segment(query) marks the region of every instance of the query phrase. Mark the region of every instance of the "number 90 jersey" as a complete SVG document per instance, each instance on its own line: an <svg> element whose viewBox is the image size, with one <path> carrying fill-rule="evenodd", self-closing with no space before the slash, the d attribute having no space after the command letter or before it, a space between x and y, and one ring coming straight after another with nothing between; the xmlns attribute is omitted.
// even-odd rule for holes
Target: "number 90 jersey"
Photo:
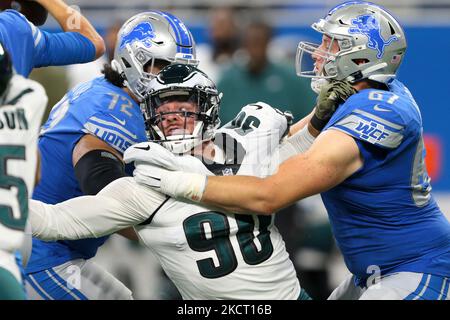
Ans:
<svg viewBox="0 0 450 320"><path fill-rule="evenodd" d="M169 199L144 224L136 227L142 242L156 253L166 273L176 285L184 299L295 299L299 297L301 288L293 265L286 250L284 241L274 223L274 216L228 214L212 210L200 205ZM215 162L209 164L204 158L205 171L218 175L241 174L260 176L267 173L257 164L268 163L266 157L271 158L271 154L277 149L281 138L287 130L287 119L282 113L263 103L259 103L245 106L235 119L217 131L215 140L216 154Z"/></svg>
<svg viewBox="0 0 450 320"><path fill-rule="evenodd" d="M4 104L0 106L0 249L11 252L21 247L24 236L24 230L28 214L28 198L32 193L35 182L37 162L37 142L39 129L48 100L44 88L38 83L16 74L11 80L11 86L5 98Z"/></svg>
<svg viewBox="0 0 450 320"><path fill-rule="evenodd" d="M184 299L297 299L300 294L300 285L293 265L286 251L284 242L278 230L273 224L273 216L227 214L211 210L207 208L170 199L163 203L159 210L142 225L135 227L142 242L155 253L168 276L174 282Z"/></svg>

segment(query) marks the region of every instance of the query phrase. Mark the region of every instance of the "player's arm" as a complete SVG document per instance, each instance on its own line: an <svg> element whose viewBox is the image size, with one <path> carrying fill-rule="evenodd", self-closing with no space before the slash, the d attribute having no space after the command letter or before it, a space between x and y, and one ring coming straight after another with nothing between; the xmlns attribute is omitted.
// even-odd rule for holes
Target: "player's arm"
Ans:
<svg viewBox="0 0 450 320"><path fill-rule="evenodd" d="M293 135L307 126L309 132L312 136L317 137L336 111L340 104L347 100L352 95L357 92L350 83L345 81L333 81L322 89L317 98L316 104L311 113L302 119L290 128L289 136Z"/></svg>
<svg viewBox="0 0 450 320"><path fill-rule="evenodd" d="M265 179L247 176L228 176L224 177L206 176L195 174L175 172L165 172L161 177L160 187L162 192L174 197L185 198L196 201L200 199L202 203L219 207L232 212L248 213L271 214L286 206L306 197L325 191L339 184L361 167L363 163L358 146L353 137L336 130L327 130L318 137L312 146L306 153L295 156L282 163L277 173Z"/></svg>
<svg viewBox="0 0 450 320"><path fill-rule="evenodd" d="M289 159L282 164L276 174L265 179L239 176L218 178L220 177L209 177L202 199L203 203L215 205L230 210L241 212L255 212L265 214L271 214L288 205L309 196L326 191L342 182L361 167L363 163L357 144L351 136L336 130L328 130L319 136L311 148L305 154L301 154Z"/></svg>
<svg viewBox="0 0 450 320"><path fill-rule="evenodd" d="M300 120L296 123L291 126L289 132L289 136L291 136L295 134L308 125L313 115L314 115L315 109L313 109L312 112ZM316 137L318 134L314 136Z"/></svg>
<svg viewBox="0 0 450 320"><path fill-rule="evenodd" d="M115 181L109 185L96 196L82 196L54 205L50 205L34 200L29 200L29 220L31 224L33 236L43 240L51 241L60 240L72 240L88 238L97 238L140 223L149 218L167 198L152 190L143 188L135 183L132 178L124 178Z"/></svg>
<svg viewBox="0 0 450 320"><path fill-rule="evenodd" d="M73 163L76 177L82 191L86 195L95 195L106 186L113 181L126 176L121 155L112 147L102 140L89 134L82 137L76 145L73 152ZM125 229L118 232L120 234L130 240L139 241L133 229Z"/></svg>
<svg viewBox="0 0 450 320"><path fill-rule="evenodd" d="M79 140L74 149L72 155L72 159L76 177L82 192L86 195L95 195L107 185L111 182L117 179L125 176L124 166L121 154L101 139L87 133Z"/></svg>
<svg viewBox="0 0 450 320"><path fill-rule="evenodd" d="M95 59L96 59L103 55L105 51L105 46L103 38L100 36L90 22L78 11L70 7L62 0L34 0L43 6L56 20L65 32L75 32L82 35L91 41L95 48Z"/></svg>
<svg viewBox="0 0 450 320"><path fill-rule="evenodd" d="M347 100L352 95L356 92L350 83L343 81L335 81L324 87L317 98L316 104L311 113L292 126L290 129L288 138L284 140L279 149L279 154L275 154L274 156L278 157L278 163L282 163L287 159L298 154L306 152L311 146L315 139L325 127L328 122L334 114L340 104Z"/></svg>
<svg viewBox="0 0 450 320"><path fill-rule="evenodd" d="M94 60L103 54L105 50L104 41L98 34L93 27L81 13L69 7L62 0L38 0L55 18L62 26L64 32L52 33L39 29L30 22L28 22L31 33L29 41L32 41L34 48L33 56L30 58L32 68L39 67L66 65L89 62Z"/></svg>

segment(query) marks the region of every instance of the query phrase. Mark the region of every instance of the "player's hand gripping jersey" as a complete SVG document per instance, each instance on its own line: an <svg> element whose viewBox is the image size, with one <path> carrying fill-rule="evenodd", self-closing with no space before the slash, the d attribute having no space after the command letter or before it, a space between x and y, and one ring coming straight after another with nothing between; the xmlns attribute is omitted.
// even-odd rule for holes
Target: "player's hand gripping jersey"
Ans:
<svg viewBox="0 0 450 320"><path fill-rule="evenodd" d="M424 161L425 153L422 134L422 121L419 109L408 89L399 81L395 80L389 84L389 91L366 89L350 97L336 112L325 129L340 130L354 137L364 161L363 167L338 186L321 194L329 215L334 234L350 271L361 279L367 278L373 271L372 266L380 267L382 274L404 271L432 274L446 277L450 276L450 254L448 250L450 243L450 226L430 193L431 188Z"/></svg>
<svg viewBox="0 0 450 320"><path fill-rule="evenodd" d="M80 85L71 91L53 108L48 120L43 127L39 141L39 148L41 156L41 179L34 192L33 198L50 204L54 204L65 200L83 195L75 176L72 160L73 149L77 142L86 134L94 135L107 143L122 154L130 145L147 140L141 112L139 107L124 91L108 82L101 77ZM78 241L56 242L46 243L33 238L33 249L30 262L27 267L26 272L35 272L56 266L67 261L79 258L89 259L94 256L99 246L103 244L107 238Z"/></svg>
<svg viewBox="0 0 450 320"><path fill-rule="evenodd" d="M99 237L134 224L142 243L155 252L165 271L180 291L184 299L298 299L301 289L293 265L290 260L281 236L274 224L273 216L227 214L195 204L177 201L136 182L133 178L121 178L111 183L96 196L80 197L51 207L35 201L31 202L31 218L34 234L44 239L57 239ZM194 166L199 172L211 174L260 174L260 170L252 171L254 160L269 157L279 145L272 144L274 133L278 142L287 128L285 116L262 103L244 107L234 124L218 130L215 141L216 158L203 166L199 159L190 156L178 157L190 162L198 162ZM125 154L125 161L135 160L138 166L145 166L145 159L159 146L152 143L143 143L132 146ZM256 149L255 144L273 147ZM261 153L259 155L251 154L248 150Z"/></svg>
<svg viewBox="0 0 450 320"><path fill-rule="evenodd" d="M35 175L37 163L37 142L39 129L48 99L44 89L39 83L26 79L19 75L14 75L10 82L11 86L6 97L0 106L0 251L12 252L22 247L24 239L24 230L28 214L28 199L32 192L35 184ZM10 259L4 260L0 258L0 263L7 263L5 267L20 279L13 255L11 254Z"/></svg>

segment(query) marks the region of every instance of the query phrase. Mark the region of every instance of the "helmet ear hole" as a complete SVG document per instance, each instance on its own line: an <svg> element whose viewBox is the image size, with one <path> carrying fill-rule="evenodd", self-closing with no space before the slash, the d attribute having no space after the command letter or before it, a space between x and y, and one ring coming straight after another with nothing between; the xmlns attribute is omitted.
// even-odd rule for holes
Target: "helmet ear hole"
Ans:
<svg viewBox="0 0 450 320"><path fill-rule="evenodd" d="M122 56L122 61L126 68L131 68L131 66L129 62L124 58Z"/></svg>
<svg viewBox="0 0 450 320"><path fill-rule="evenodd" d="M364 58L360 58L358 59L352 59L352 63L353 62L357 65L361 65L371 62L368 59Z"/></svg>
<svg viewBox="0 0 450 320"><path fill-rule="evenodd" d="M388 24L390 28L390 31L391 35L397 34L396 33L391 23L388 21Z"/></svg>

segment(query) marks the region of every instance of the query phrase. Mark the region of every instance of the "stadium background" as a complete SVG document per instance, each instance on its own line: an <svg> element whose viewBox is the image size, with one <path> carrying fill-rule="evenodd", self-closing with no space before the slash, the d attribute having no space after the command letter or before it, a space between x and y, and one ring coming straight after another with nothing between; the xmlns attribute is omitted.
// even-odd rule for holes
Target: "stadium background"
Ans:
<svg viewBox="0 0 450 320"><path fill-rule="evenodd" d="M199 67L212 76L224 94L224 104L220 115L225 118L233 116L238 108L254 100L267 101L278 107L292 110L298 118L309 108L314 97L307 81L295 78L294 69L295 50L300 39L307 39L318 42L319 37L310 27L311 23L326 13L328 9L341 1L297 0L129 0L119 3L115 0L79 0L65 2L79 7L108 42L112 43L118 25L134 14L145 10L154 9L169 11L182 19L192 32L198 46ZM432 180L434 193L443 211L450 217L450 167L447 160L450 156L446 141L450 139L449 115L450 65L448 61L450 54L450 0L407 0L387 1L374 1L388 8L399 20L404 27L408 43L407 53L398 77L409 87L422 111L427 152L426 164ZM276 222L282 233L303 285L314 298L325 298L345 275L347 271L334 245L324 209L318 196L300 202L277 216ZM95 260L103 265L133 290L136 299L173 299L178 297L175 289L165 278L152 254L136 245L114 235L101 250ZM32 77L45 85L50 99L49 108L53 106L70 87L99 75L104 59L93 63L62 68L45 68L34 71ZM266 51L268 59L273 63L272 70L264 66L264 58L256 72L248 66L251 59L262 56L258 50ZM60 29L55 21L50 18L42 28L49 31ZM273 34L266 46L264 34L268 34ZM246 94L236 94L240 87ZM271 30L260 26L269 26Z"/></svg>

